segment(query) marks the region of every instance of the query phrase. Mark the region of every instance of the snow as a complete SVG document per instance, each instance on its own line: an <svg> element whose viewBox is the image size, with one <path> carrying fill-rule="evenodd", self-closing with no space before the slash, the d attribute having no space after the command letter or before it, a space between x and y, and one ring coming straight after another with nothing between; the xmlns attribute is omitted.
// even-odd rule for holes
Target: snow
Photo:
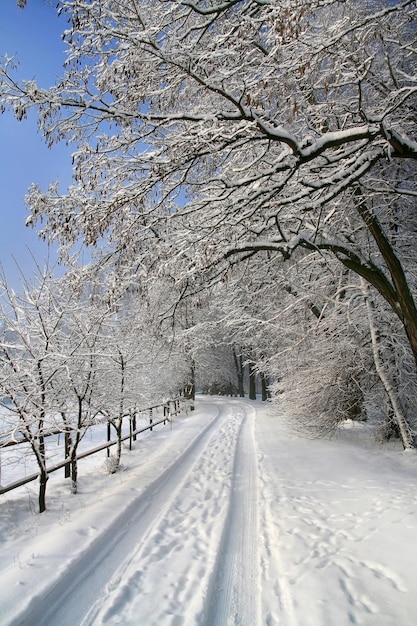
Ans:
<svg viewBox="0 0 417 626"><path fill-rule="evenodd" d="M396 447L383 447L365 438L366 428L346 428L332 440L306 440L290 432L276 407L246 400L199 397L196 412L176 417L172 426L161 427L137 440L133 451L123 450L123 469L112 476L104 473L105 452L86 458L80 465L79 493L73 496L60 471L50 476L45 514L36 513L36 483L1 496L0 535L2 542L0 580L0 623L63 626L113 624L157 626L315 626L359 624L367 626L411 626L417 622L417 597L414 591L417 572L416 457Z"/></svg>

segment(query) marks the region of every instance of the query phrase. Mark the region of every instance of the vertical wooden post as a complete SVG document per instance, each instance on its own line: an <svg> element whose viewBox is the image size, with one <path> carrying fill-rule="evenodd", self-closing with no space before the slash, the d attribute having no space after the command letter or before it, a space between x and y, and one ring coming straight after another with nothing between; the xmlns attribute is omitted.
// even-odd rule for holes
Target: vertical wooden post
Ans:
<svg viewBox="0 0 417 626"><path fill-rule="evenodd" d="M107 423L107 442L110 442L111 438L111 425L109 420ZM107 451L107 456L109 459L110 455L110 449L108 446Z"/></svg>
<svg viewBox="0 0 417 626"><path fill-rule="evenodd" d="M133 413L132 419L133 431L134 433L133 437L133 441L136 441L137 437L136 430L137 426L136 425L136 419L137 415L136 412L136 408Z"/></svg>
<svg viewBox="0 0 417 626"><path fill-rule="evenodd" d="M133 439L132 435L133 431L132 421L133 419L131 414L129 417L129 450L132 450L132 439Z"/></svg>
<svg viewBox="0 0 417 626"><path fill-rule="evenodd" d="M70 449L70 433L67 431L65 431L64 442L64 459L69 459ZM70 461L68 461L64 467L64 477L69 479L70 475Z"/></svg>

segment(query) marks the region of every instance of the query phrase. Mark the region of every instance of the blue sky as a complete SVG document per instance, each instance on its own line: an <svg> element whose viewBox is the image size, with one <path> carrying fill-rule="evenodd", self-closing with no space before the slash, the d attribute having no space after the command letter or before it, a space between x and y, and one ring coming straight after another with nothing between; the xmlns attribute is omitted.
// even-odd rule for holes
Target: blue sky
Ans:
<svg viewBox="0 0 417 626"><path fill-rule="evenodd" d="M36 116L32 114L27 121L17 122L11 114L7 113L0 116L0 259L9 281L17 289L19 273L13 260L13 256L28 278L34 273L34 264L27 246L42 265L48 254L47 246L37 238L35 231L24 226L28 211L24 202L24 197L31 183L37 183L45 190L52 181L59 180L64 190L71 182L71 148L61 144L49 150L37 130ZM20 64L17 76L22 79L35 79L43 88L52 85L61 74L65 55L61 35L66 25L63 19L58 19L54 5L46 0L28 0L26 9L18 9L17 0L0 0L0 56L16 54ZM51 254L53 260L57 255Z"/></svg>

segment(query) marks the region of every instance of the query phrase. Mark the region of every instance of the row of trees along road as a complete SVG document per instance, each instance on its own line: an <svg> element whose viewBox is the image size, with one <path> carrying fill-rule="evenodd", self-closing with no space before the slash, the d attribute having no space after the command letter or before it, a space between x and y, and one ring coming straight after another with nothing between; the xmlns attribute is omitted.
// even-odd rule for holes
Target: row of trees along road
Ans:
<svg viewBox="0 0 417 626"><path fill-rule="evenodd" d="M70 270L62 279L53 279L50 270L39 272L33 284L25 283L21 293L12 291L5 280L1 280L0 388L3 439L14 438L28 441L39 468L39 511L45 511L48 461L46 439L48 432L62 432L66 434L66 457L70 462L71 491L77 492L77 452L79 444L91 426L104 421L112 425L118 442L115 456L111 459L113 472L119 467L122 450L121 444L123 419L136 413L142 408L174 396L187 377L187 365L181 355L173 351L167 337L151 335L147 304L127 293L122 300L112 303L107 299L108 288L95 277L94 287L90 282L80 281L79 270L73 274Z"/></svg>
<svg viewBox="0 0 417 626"><path fill-rule="evenodd" d="M61 79L47 90L17 77L11 60L2 62L0 89L1 105L21 119L32 109L37 112L40 128L49 146L64 139L74 145L74 183L64 195L53 182L47 191L35 185L28 191L29 225L39 225L42 237L60 242L63 257L79 241L92 248L97 266L116 276L114 283L128 290L136 283L149 292L166 288L170 295L160 308L159 328L170 327L193 372L198 370L198 354L202 344L245 348L245 359L270 378L277 393L285 390L285 397L305 430L324 432L346 417L364 415L368 401L385 396L387 423L400 432L405 448L415 448L415 394L417 378L417 311L415 302L416 232L416 3L410 0L208 0L202 1L58 0L68 55Z"/></svg>

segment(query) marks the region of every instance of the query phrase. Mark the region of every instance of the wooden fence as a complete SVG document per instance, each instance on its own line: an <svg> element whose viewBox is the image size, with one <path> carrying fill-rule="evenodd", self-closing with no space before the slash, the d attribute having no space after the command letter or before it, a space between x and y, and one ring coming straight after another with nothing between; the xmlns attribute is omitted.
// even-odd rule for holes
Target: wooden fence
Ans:
<svg viewBox="0 0 417 626"><path fill-rule="evenodd" d="M121 441L129 440L129 449L132 449L132 443L136 440L138 435L146 431L152 431L154 427L160 424L165 424L172 421L172 417L183 411L185 400L181 397L170 400L164 403L143 408L139 410L133 415L128 414L124 417L129 417L129 434L122 436ZM77 461L84 458L106 449L109 457L109 449L118 443L118 439L111 439L110 434L111 433L110 422L106 420L107 424L107 442L106 442L77 455ZM18 480L5 486L0 486L0 495L15 489L35 480L39 477L39 471ZM46 469L48 475L64 467L65 470L65 478L69 476L70 459L68 457L60 462ZM145 427L136 428L136 420L138 414L146 414L150 424ZM0 449L7 447L19 445L29 441L23 437L15 440L6 441L5 443L0 444ZM56 430L47 432L44 436L48 437L55 435L65 434L65 430ZM157 414L158 409L162 409L162 416L158 418ZM90 428L94 428L93 424Z"/></svg>

